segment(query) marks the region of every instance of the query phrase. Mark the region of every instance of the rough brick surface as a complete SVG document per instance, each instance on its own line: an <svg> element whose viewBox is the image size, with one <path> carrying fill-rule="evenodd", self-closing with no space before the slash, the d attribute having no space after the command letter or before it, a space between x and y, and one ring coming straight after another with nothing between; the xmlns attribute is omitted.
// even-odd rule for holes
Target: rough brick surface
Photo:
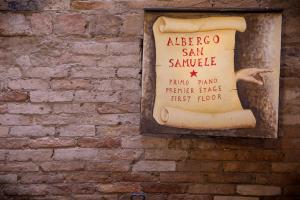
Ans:
<svg viewBox="0 0 300 200"><path fill-rule="evenodd" d="M4 0L0 2L0 183L0 199L67 200L129 200L132 192L145 192L148 200L292 200L300 198L299 188L300 178L300 107L299 100L300 92L299 43L300 4L298 0L122 0L111 1L89 0ZM241 8L284 7L283 20L281 69L280 74L279 133L283 136L278 139L221 138L185 136L181 137L161 135L141 135L139 130L140 116L143 28L143 11L145 7Z"/></svg>

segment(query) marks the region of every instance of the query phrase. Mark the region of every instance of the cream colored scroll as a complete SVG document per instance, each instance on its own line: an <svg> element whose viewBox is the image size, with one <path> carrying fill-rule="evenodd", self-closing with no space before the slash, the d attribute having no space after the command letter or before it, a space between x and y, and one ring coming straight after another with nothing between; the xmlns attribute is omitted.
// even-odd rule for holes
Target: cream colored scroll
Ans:
<svg viewBox="0 0 300 200"><path fill-rule="evenodd" d="M244 17L214 17L195 19L184 19L163 17L159 17L153 25L156 53L156 91L153 115L156 121L160 124L173 127L193 129L217 129L248 128L255 127L256 121L253 113L249 110L243 110L237 93L236 80L234 68L234 57L235 35L236 31L245 31L246 27L246 23Z"/></svg>

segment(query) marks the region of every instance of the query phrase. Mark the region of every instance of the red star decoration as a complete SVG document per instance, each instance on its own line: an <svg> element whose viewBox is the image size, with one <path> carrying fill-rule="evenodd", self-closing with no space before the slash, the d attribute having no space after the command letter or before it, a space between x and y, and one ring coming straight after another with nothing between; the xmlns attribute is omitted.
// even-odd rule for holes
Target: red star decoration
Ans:
<svg viewBox="0 0 300 200"><path fill-rule="evenodd" d="M194 71L190 72L192 78L193 76L197 77L197 73L199 73L193 70Z"/></svg>

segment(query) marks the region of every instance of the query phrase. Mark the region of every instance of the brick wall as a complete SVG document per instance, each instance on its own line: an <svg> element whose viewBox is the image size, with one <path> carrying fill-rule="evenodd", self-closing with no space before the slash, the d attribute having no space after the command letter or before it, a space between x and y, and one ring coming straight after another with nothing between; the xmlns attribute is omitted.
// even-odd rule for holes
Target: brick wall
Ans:
<svg viewBox="0 0 300 200"><path fill-rule="evenodd" d="M299 50L300 38L299 32L300 6L299 0L185 0L86 0L40 0L1 0L0 5L0 81L0 199L11 199L68 200L75 199L128 200L131 192L145 191L149 200L268 200L272 199L293 200L300 196L300 82ZM207 137L197 138L166 136L144 136L139 133L139 105L141 90L141 50L143 27L143 7L179 7L284 7L281 69L280 110L280 133L284 135L279 139L211 138Z"/></svg>

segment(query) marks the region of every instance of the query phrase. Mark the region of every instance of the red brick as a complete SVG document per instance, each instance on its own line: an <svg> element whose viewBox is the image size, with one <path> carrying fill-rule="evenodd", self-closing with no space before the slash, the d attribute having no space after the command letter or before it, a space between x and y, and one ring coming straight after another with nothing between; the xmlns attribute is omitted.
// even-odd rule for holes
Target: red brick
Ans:
<svg viewBox="0 0 300 200"><path fill-rule="evenodd" d="M21 196L28 195L34 196L39 195L47 195L51 194L56 193L56 189L50 185L42 184L30 184L22 185L18 184L20 185L10 185L4 188L4 193L10 195L17 195Z"/></svg>
<svg viewBox="0 0 300 200"><path fill-rule="evenodd" d="M130 162L128 161L112 161L108 162L88 162L86 167L88 171L89 170L92 171L109 172L125 172L129 171L130 167Z"/></svg>
<svg viewBox="0 0 300 200"><path fill-rule="evenodd" d="M276 196L281 194L281 188L276 186L272 186L258 185L238 185L237 188L237 193L244 195L261 196Z"/></svg>
<svg viewBox="0 0 300 200"><path fill-rule="evenodd" d="M0 162L0 171L3 172L29 172L38 171L39 169L37 165L31 162L18 162L16 163L9 163L1 164Z"/></svg>
<svg viewBox="0 0 300 200"><path fill-rule="evenodd" d="M174 161L139 161L134 165L132 170L135 171L175 171L175 169L176 165Z"/></svg>
<svg viewBox="0 0 300 200"><path fill-rule="evenodd" d="M283 174L277 174L274 173L270 174L256 174L256 182L257 184L272 185L284 185L295 184L300 182L300 175L296 174L287 174L281 173Z"/></svg>
<svg viewBox="0 0 300 200"><path fill-rule="evenodd" d="M144 172L140 172L124 173L119 172L117 173L113 173L112 176L113 180L119 182L151 182L158 181L159 177L158 177L157 173L151 173L153 172L148 173Z"/></svg>
<svg viewBox="0 0 300 200"><path fill-rule="evenodd" d="M236 154L237 160L248 161L278 161L283 160L284 154L283 152L274 150L253 150L249 151L237 151Z"/></svg>
<svg viewBox="0 0 300 200"><path fill-rule="evenodd" d="M0 149L20 149L28 147L29 143L30 143L28 139L26 138L1 138L0 143Z"/></svg>
<svg viewBox="0 0 300 200"><path fill-rule="evenodd" d="M8 109L7 104L0 104L0 114L3 114L8 112Z"/></svg>
<svg viewBox="0 0 300 200"><path fill-rule="evenodd" d="M4 126L0 126L0 137L7 137L9 132L9 127ZM1 139L0 141L0 147L1 145Z"/></svg>
<svg viewBox="0 0 300 200"><path fill-rule="evenodd" d="M40 149L36 150L28 149L24 150L9 150L7 156L7 160L12 161L45 161L50 160L53 152L53 150L44 149Z"/></svg>
<svg viewBox="0 0 300 200"><path fill-rule="evenodd" d="M270 171L270 163L251 162L237 162L231 161L233 162L228 162L224 163L224 171L227 172L266 172Z"/></svg>
<svg viewBox="0 0 300 200"><path fill-rule="evenodd" d="M74 184L64 183L61 183L53 185L58 192L57 193L53 192L55 194L65 194L65 195L70 193L75 194L94 194L97 190L96 185L88 183L78 183Z"/></svg>
<svg viewBox="0 0 300 200"><path fill-rule="evenodd" d="M235 173L231 173L227 174L208 174L208 182L215 183L250 183L254 181L254 176L250 174L245 174L239 173L241 174Z"/></svg>
<svg viewBox="0 0 300 200"><path fill-rule="evenodd" d="M107 183L111 182L111 177L110 173L102 173L96 172L98 173L86 171L81 171L79 172L75 172L69 173L64 175L65 178L65 182L70 183Z"/></svg>
<svg viewBox="0 0 300 200"><path fill-rule="evenodd" d="M106 9L110 9L112 4L110 3L105 2L89 1L88 2L79 0L80 1L76 0L71 2L71 8L77 10L91 10Z"/></svg>
<svg viewBox="0 0 300 200"><path fill-rule="evenodd" d="M106 193L117 193L132 192L136 192L140 191L140 185L138 183L126 182L118 182L120 183L105 184L101 184L98 186L98 190L101 192Z"/></svg>
<svg viewBox="0 0 300 200"><path fill-rule="evenodd" d="M168 200L212 200L210 196L208 195L199 195L183 194L171 194L170 196L169 194Z"/></svg>
<svg viewBox="0 0 300 200"><path fill-rule="evenodd" d="M78 195L74 195L74 198L77 200L88 200L86 199L91 200L114 200L118 199L118 195L114 194L109 195L95 194L80 194Z"/></svg>
<svg viewBox="0 0 300 200"><path fill-rule="evenodd" d="M161 149L159 150L155 149L150 149L145 151L145 159L148 160L182 160L186 158L187 156L187 151L179 150Z"/></svg>
<svg viewBox="0 0 300 200"><path fill-rule="evenodd" d="M27 174L22 174L20 179L19 182L23 184L33 184L50 183L59 183L63 182L65 178L64 174L42 174L31 173Z"/></svg>
<svg viewBox="0 0 300 200"><path fill-rule="evenodd" d="M282 148L285 149L300 149L300 138L283 138L282 141Z"/></svg>
<svg viewBox="0 0 300 200"><path fill-rule="evenodd" d="M60 34L84 34L86 28L87 22L84 16L85 15L77 14L62 14L57 17L55 22L54 27L55 32L56 32Z"/></svg>
<svg viewBox="0 0 300 200"><path fill-rule="evenodd" d="M34 148L49 148L66 147L72 147L76 146L76 140L68 138L60 138L42 137L44 138L31 139L29 142L29 147Z"/></svg>
<svg viewBox="0 0 300 200"><path fill-rule="evenodd" d="M163 182L180 183L204 183L206 180L206 176L202 174L198 174L187 172L163 172L165 173L160 173L160 181Z"/></svg>
<svg viewBox="0 0 300 200"><path fill-rule="evenodd" d="M189 186L188 192L194 194L234 194L235 192L235 185L225 184L195 184L197 185L193 185Z"/></svg>
<svg viewBox="0 0 300 200"><path fill-rule="evenodd" d="M86 137L82 138L79 138L78 141L78 145L81 147L101 148L116 148L121 146L121 140L120 138L108 137L99 137L101 138L95 137Z"/></svg>
<svg viewBox="0 0 300 200"><path fill-rule="evenodd" d="M289 186L285 186L284 189L284 194L287 195L300 195L300 185L287 185Z"/></svg>
<svg viewBox="0 0 300 200"><path fill-rule="evenodd" d="M300 163L294 162L290 162L292 163L272 163L272 170L273 172L286 173L300 173Z"/></svg>
<svg viewBox="0 0 300 200"><path fill-rule="evenodd" d="M141 186L142 186L142 190L147 193L170 193L168 194L177 193L183 193L186 191L187 187L187 185L183 184L165 183L142 183Z"/></svg>
<svg viewBox="0 0 300 200"><path fill-rule="evenodd" d="M124 113L139 112L140 108L139 104L129 104L111 103L103 103L97 106L97 112L100 114L117 113Z"/></svg>
<svg viewBox="0 0 300 200"><path fill-rule="evenodd" d="M75 160L95 160L97 156L98 152L98 150L97 149L89 148L69 148L67 149L55 149L53 159L56 160L65 160L63 161L70 160L68 161Z"/></svg>
<svg viewBox="0 0 300 200"><path fill-rule="evenodd" d="M167 145L167 140L163 138L154 137L144 136L135 136L133 137L123 137L122 140L122 147L125 148L165 148Z"/></svg>
<svg viewBox="0 0 300 200"><path fill-rule="evenodd" d="M259 198L255 197L249 197L233 196L216 196L215 195L214 200L259 200Z"/></svg>
<svg viewBox="0 0 300 200"><path fill-rule="evenodd" d="M16 174L3 174L5 175L0 175L0 183L2 184L11 183L15 183L17 182L17 178L18 178Z"/></svg>
<svg viewBox="0 0 300 200"><path fill-rule="evenodd" d="M279 130L283 133L281 134L284 135L284 138L300 138L300 125L295 125L293 126L283 126L283 128Z"/></svg>
<svg viewBox="0 0 300 200"><path fill-rule="evenodd" d="M234 160L236 159L236 155L234 151L220 150L208 150L204 151L198 150L193 150L190 155L190 159L195 160Z"/></svg>
<svg viewBox="0 0 300 200"><path fill-rule="evenodd" d="M48 162L44 162L40 164L40 167L45 171L49 171L53 172L58 171L68 171L83 170L85 166L85 164L84 162L74 161L50 161Z"/></svg>
<svg viewBox="0 0 300 200"><path fill-rule="evenodd" d="M5 102L22 102L26 101L29 97L27 93L28 92L14 91L8 90L6 91L1 91L0 94L0 101Z"/></svg>
<svg viewBox="0 0 300 200"><path fill-rule="evenodd" d="M73 137L80 136L94 136L95 134L95 126L93 125L80 125L74 124L76 125L71 125L63 126L58 128L58 133L59 131L60 136L64 137L65 136Z"/></svg>
<svg viewBox="0 0 300 200"><path fill-rule="evenodd" d="M53 127L46 127L38 125L34 125L32 126L17 126L11 127L10 131L10 135L17 137L22 137L29 136L38 137L54 135L55 131L55 128Z"/></svg>
<svg viewBox="0 0 300 200"><path fill-rule="evenodd" d="M45 104L39 104L23 103L19 103L15 104L9 103L8 106L8 111L9 113L22 114L47 114L51 112L51 108L49 105Z"/></svg>
<svg viewBox="0 0 300 200"><path fill-rule="evenodd" d="M59 89L68 90L74 90L87 89L91 89L92 87L89 80L79 79L74 79L70 80L52 80L50 84L51 84L51 88L55 90Z"/></svg>
<svg viewBox="0 0 300 200"><path fill-rule="evenodd" d="M139 126L131 125L126 125L120 124L122 125L117 125L109 126L105 125L100 126L96 126L96 132L98 135L111 136L120 136L139 135Z"/></svg>
<svg viewBox="0 0 300 200"><path fill-rule="evenodd" d="M35 35L51 34L53 29L52 23L52 19L50 15L46 14L37 13L33 13L30 20L31 20L32 32Z"/></svg>
<svg viewBox="0 0 300 200"><path fill-rule="evenodd" d="M221 163L216 161L210 161L204 162L198 161L188 160L186 161L181 161L177 163L176 171L181 171L188 172L192 171L193 172L217 172L221 171Z"/></svg>

